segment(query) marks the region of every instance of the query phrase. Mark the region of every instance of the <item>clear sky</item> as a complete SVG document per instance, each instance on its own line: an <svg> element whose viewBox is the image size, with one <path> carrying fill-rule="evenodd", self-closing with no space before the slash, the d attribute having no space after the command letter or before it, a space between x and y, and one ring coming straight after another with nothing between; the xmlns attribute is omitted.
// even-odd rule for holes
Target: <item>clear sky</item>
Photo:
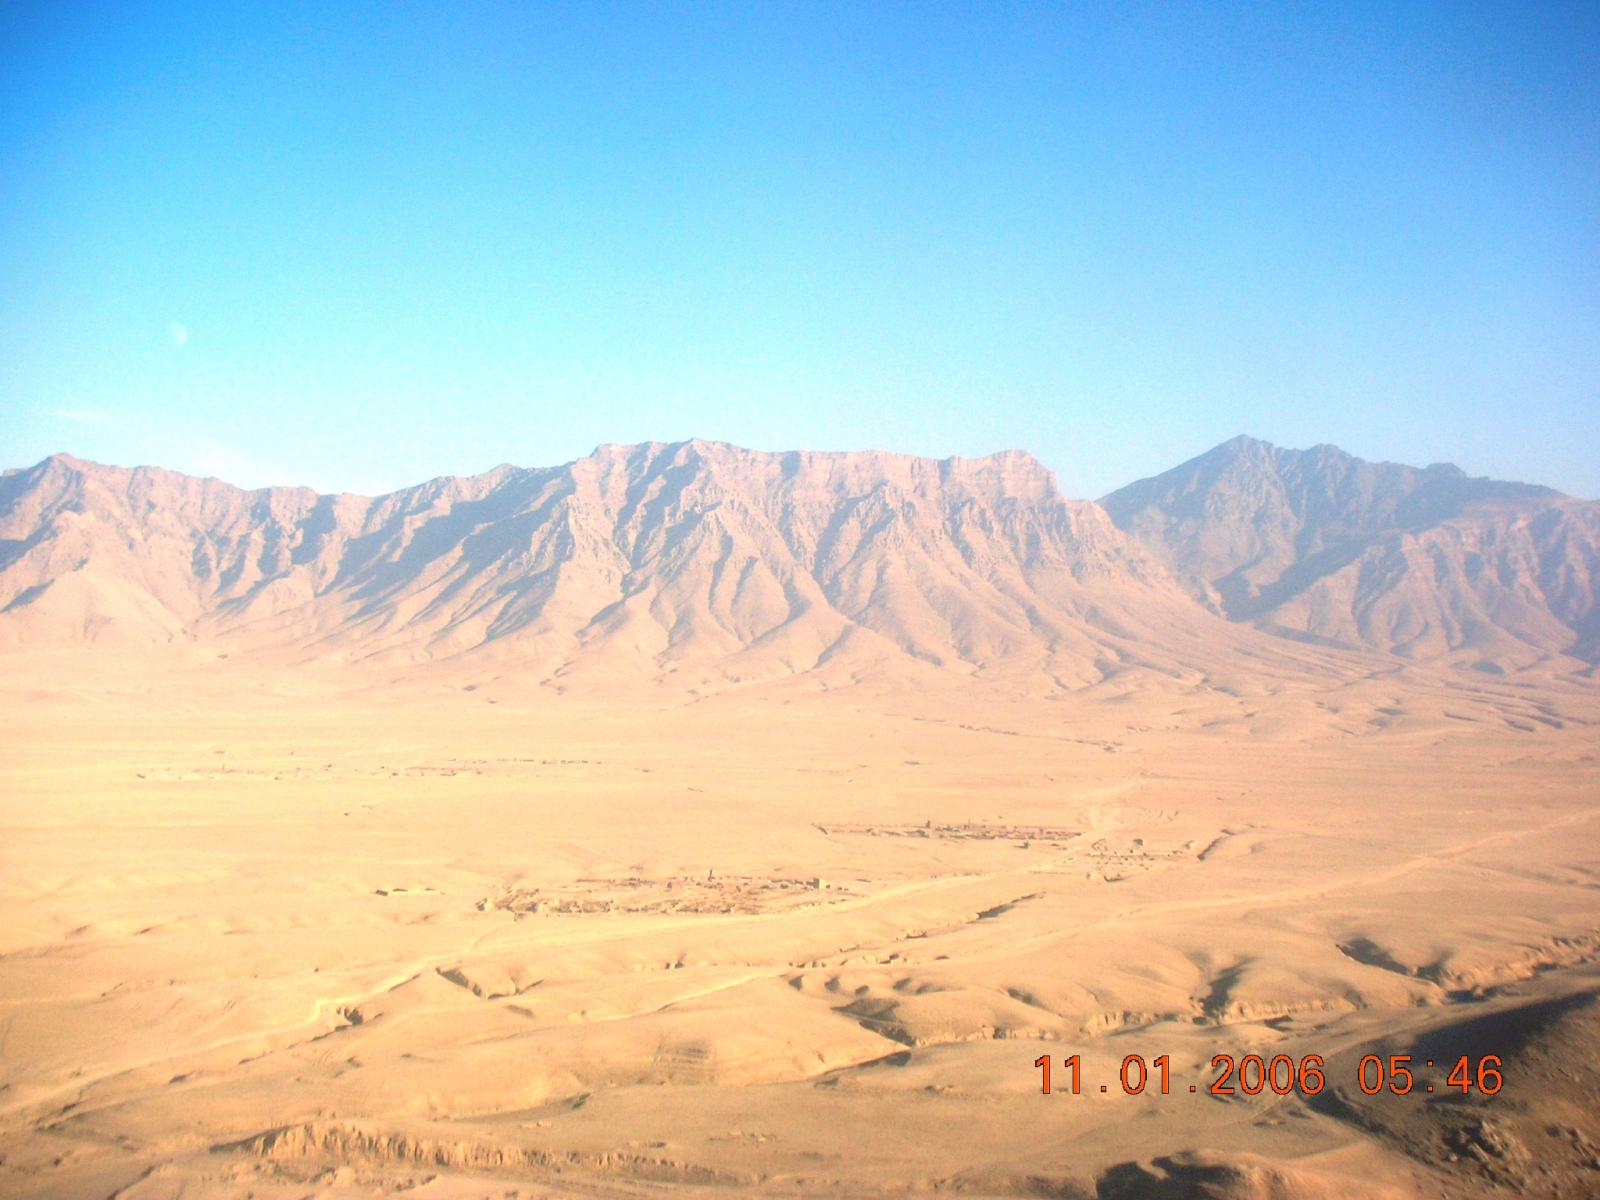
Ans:
<svg viewBox="0 0 1600 1200"><path fill-rule="evenodd" d="M603 442L709 437L764 449L883 449L942 456L1024 447L1057 471L1068 494L1087 497L1166 468L1242 431L1291 447L1330 441L1366 458L1437 462L1600 497L1600 4L709 4L111 4L14 1L0 5L0 465L24 465L58 449L107 462L153 463L235 480L379 492L439 474L567 461Z"/></svg>

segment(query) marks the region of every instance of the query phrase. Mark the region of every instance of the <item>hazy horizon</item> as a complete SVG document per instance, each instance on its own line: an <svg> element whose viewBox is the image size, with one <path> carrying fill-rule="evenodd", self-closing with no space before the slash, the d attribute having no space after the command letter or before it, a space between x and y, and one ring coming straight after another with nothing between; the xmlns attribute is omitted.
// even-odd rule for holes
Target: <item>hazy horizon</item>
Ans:
<svg viewBox="0 0 1600 1200"><path fill-rule="evenodd" d="M597 444L587 452L561 461L541 462L503 460L477 471L436 473L413 479L386 490L362 492L349 489L326 489L292 481L246 484L227 476L190 472L158 462L109 462L64 450L53 451L31 462L13 465L0 464L0 472L8 474L29 469L59 455L120 469L154 468L202 478L212 478L243 490L308 489L323 495L385 496L441 478L472 478L506 467L521 470L554 470L591 457L608 447L677 446L700 442L766 455L811 454L907 457L937 461L977 461L1020 451L1049 469L1064 497L1076 500L1100 500L1118 488L1152 479L1242 439L1298 453L1328 448L1349 454L1346 448L1327 441L1305 446L1283 446L1249 434L1237 434L1139 477L1121 481L1116 487L1096 494L1077 494L1065 487L1057 471L1026 446L1008 446L974 454L922 455L880 446L845 449L819 449L808 447L766 448L695 436L634 442L605 441ZM1379 466L1397 466L1424 469L1441 466L1463 470L1468 477L1545 487L1553 486L1539 479L1513 479L1465 471L1460 464L1441 460L1426 462L1395 462L1391 460L1370 460L1351 454L1357 460ZM1594 498L1563 493L1571 499L1588 501Z"/></svg>

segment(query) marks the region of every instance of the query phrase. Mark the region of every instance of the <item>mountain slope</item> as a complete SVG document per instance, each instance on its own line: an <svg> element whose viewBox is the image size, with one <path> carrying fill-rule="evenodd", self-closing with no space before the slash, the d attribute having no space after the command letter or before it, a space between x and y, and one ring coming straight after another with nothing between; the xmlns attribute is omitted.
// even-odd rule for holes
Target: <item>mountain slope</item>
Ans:
<svg viewBox="0 0 1600 1200"><path fill-rule="evenodd" d="M154 468L118 469L58 456L0 478L0 648L77 644L196 645L296 662L319 658L395 665L441 659L500 664L532 679L758 679L806 673L907 684L972 675L1048 687L1085 685L1134 668L1194 679L1248 661L1253 675L1314 661L1282 639L1503 670L1563 656L1600 660L1600 508L1542 488L1465 477L1457 468L1365 463L1329 446L1294 452L1239 438L1167 473L1114 492L1100 504L1063 499L1048 471L1024 453L939 461L884 454L765 454L702 441L608 447L561 467L446 477L376 498L283 488L250 491Z"/></svg>
<svg viewBox="0 0 1600 1200"><path fill-rule="evenodd" d="M1196 661L1226 626L1192 604L1156 557L1115 528L1098 505L1062 499L1049 473L1025 453L936 461L881 454L765 454L700 441L608 447L560 468L501 468L473 478L444 478L378 498L325 496L301 489L246 490L150 468L116 469L58 456L0 480L0 644L217 641L254 652L402 662L459 655L508 660L545 678L581 671L633 678L694 671L741 679L790 674L831 665L847 675L921 668L1081 684L1139 662L1170 672Z"/></svg>
<svg viewBox="0 0 1600 1200"><path fill-rule="evenodd" d="M1291 636L1421 658L1459 653L1479 665L1494 668L1551 655L1569 655L1594 662L1600 654L1600 619L1595 602L1600 575L1600 505L1572 500L1547 488L1470 477L1446 463L1422 469L1361 461L1331 446L1289 451L1247 438L1237 438L1161 475L1129 485L1101 500L1115 524L1162 555L1199 600L1230 619Z"/></svg>

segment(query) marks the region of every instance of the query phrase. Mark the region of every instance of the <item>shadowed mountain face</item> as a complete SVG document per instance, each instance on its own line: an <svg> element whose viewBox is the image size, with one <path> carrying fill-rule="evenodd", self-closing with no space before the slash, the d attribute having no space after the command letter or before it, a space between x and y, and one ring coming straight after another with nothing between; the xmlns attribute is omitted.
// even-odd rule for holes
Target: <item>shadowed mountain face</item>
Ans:
<svg viewBox="0 0 1600 1200"><path fill-rule="evenodd" d="M1600 616L1595 605L1600 572L1600 505L1573 500L1547 488L1469 477L1450 464L1422 468L1364 462L1328 445L1296 452L1241 436L1163 474L1114 491L1101 502L1117 526L1156 550L1202 603L1233 620L1302 639L1377 649L1417 659L1465 651L1487 668L1562 653L1594 662L1600 654Z"/></svg>
<svg viewBox="0 0 1600 1200"><path fill-rule="evenodd" d="M207 645L299 661L323 657L397 664L443 658L510 665L535 679L756 679L812 672L835 678L915 682L957 673L1053 687L1089 684L1133 667L1179 676L1250 658L1263 669L1300 653L1257 630L1425 657L1465 649L1496 665L1562 652L1596 658L1597 509L1541 488L1468 479L1455 469L1365 464L1329 447L1294 453L1243 439L1097 503L1065 500L1042 465L1023 453L938 461L883 454L765 454L709 442L606 447L566 466L443 478L379 498L233 486L150 468L124 470L58 456L0 479L0 645L37 647L82 642Z"/></svg>
<svg viewBox="0 0 1600 1200"><path fill-rule="evenodd" d="M227 641L252 651L405 661L467 653L512 658L546 678L581 670L632 677L700 670L739 680L832 667L850 677L879 670L1034 675L1057 684L1088 683L1129 662L1175 660L1213 618L1194 607L1156 556L1118 531L1096 504L1063 500L1048 472L1024 453L942 462L881 454L763 454L705 442L601 448L587 458L553 469L498 468L479 477L444 478L376 499L281 488L252 491L145 467L126 471L59 456L0 480L0 638L12 645L84 640Z"/></svg>

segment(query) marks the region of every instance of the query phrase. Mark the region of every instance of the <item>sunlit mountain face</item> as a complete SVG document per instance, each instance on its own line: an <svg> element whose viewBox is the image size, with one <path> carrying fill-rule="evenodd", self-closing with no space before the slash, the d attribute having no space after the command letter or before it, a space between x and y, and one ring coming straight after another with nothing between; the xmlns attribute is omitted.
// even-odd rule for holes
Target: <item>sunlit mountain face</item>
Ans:
<svg viewBox="0 0 1600 1200"><path fill-rule="evenodd" d="M1593 1194L1600 1125L1600 821L1596 820L1595 506L1549 490L1239 439L1097 501L1069 499L1027 453L942 461L876 453L759 453L708 441L606 447L557 468L504 467L373 497L268 489L55 456L0 480L0 1193L42 1197L531 1197L925 1196L1249 1200L1560 1200Z"/></svg>
<svg viewBox="0 0 1600 1200"><path fill-rule="evenodd" d="M1455 468L1363 463L1331 447L1291 452L1241 437L1164 474L1115 491L1098 504L1063 498L1049 472L1024 452L938 461L883 454L765 454L709 442L607 446L564 466L443 478L377 498L280 488L251 491L151 468L124 470L57 456L0 482L0 526L7 544L0 575L0 638L12 645L63 641L217 643L293 659L325 657L402 662L472 655L519 660L546 679L596 672L649 679L687 670L736 681L810 672L1005 674L1030 687L1084 685L1135 663L1196 670L1255 630L1337 650L1376 652L1414 662L1447 658L1494 672L1562 659L1591 664L1599 651L1595 580L1600 569L1600 508L1541 487L1468 478Z"/></svg>

